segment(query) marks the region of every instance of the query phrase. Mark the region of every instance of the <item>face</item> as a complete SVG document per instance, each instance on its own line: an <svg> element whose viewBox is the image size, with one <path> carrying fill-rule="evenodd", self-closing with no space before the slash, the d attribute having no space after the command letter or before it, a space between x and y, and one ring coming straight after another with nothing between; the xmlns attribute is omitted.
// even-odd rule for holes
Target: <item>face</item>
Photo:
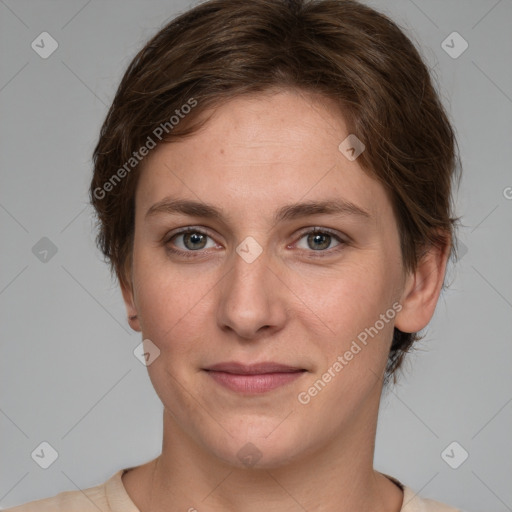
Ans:
<svg viewBox="0 0 512 512"><path fill-rule="evenodd" d="M308 95L289 91L234 99L218 108L201 130L187 139L158 146L144 161L136 194L136 214L130 289L123 290L129 313L139 315L131 324L161 352L148 367L150 378L168 414L175 436L188 436L207 453L237 466L252 457L262 466L272 467L328 445L358 430L376 410L384 370L406 280L402 265L398 230L390 201L383 187L337 148L350 133L333 105Z"/></svg>

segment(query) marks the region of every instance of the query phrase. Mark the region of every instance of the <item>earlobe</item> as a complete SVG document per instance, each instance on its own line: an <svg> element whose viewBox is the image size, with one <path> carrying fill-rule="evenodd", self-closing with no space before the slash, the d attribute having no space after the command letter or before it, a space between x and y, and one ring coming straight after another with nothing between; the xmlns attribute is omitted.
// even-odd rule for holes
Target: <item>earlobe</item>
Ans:
<svg viewBox="0 0 512 512"><path fill-rule="evenodd" d="M139 333L141 330L140 323L137 310L134 299L133 287L131 281L129 282L124 279L120 279L120 285L126 309L128 318L128 322L131 328Z"/></svg>
<svg viewBox="0 0 512 512"><path fill-rule="evenodd" d="M402 310L396 315L395 327L406 333L418 332L427 326L433 315L437 304L444 280L447 262L450 250L450 242L442 246L431 246L421 258L416 269L407 276L401 299Z"/></svg>

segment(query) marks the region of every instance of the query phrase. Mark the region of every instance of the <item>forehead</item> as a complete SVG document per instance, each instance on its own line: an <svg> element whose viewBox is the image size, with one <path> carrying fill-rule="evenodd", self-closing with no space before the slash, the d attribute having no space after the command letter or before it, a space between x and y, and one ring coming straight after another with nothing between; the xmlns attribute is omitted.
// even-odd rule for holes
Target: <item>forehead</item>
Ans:
<svg viewBox="0 0 512 512"><path fill-rule="evenodd" d="M217 108L203 113L210 118L199 131L186 138L157 146L143 162L137 190L137 215L145 213L156 203L170 196L193 200L215 205L234 221L254 217L275 217L276 207L294 203L338 198L369 212L377 222L384 216L392 214L389 199L382 185L362 170L357 160L351 161L340 151L339 146L349 134L345 120L333 103L321 97L293 91L283 91L275 93L236 97Z"/></svg>

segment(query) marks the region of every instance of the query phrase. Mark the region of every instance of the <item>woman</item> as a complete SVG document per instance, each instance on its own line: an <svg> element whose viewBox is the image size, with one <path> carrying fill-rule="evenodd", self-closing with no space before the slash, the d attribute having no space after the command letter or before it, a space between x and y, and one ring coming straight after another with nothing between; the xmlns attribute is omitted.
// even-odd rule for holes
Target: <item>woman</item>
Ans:
<svg viewBox="0 0 512 512"><path fill-rule="evenodd" d="M406 353L433 316L455 240L451 196L457 163L455 135L432 85L428 70L409 39L388 18L355 1L212 0L197 6L169 23L141 50L127 69L106 119L95 151L91 198L99 218L99 245L119 279L131 328L141 333L148 374L164 407L164 435L161 455L145 464L119 471L104 484L83 491L69 492L10 509L14 511L94 511L126 512L263 510L272 511L453 511L452 507L416 496L408 486L373 469L374 444L381 390L393 380Z"/></svg>

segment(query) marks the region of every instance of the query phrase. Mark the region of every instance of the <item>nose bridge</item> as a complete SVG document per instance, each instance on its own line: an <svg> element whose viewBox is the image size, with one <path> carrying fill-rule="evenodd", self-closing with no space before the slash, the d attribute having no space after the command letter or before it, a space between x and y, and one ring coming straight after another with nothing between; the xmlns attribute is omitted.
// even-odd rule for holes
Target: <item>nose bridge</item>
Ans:
<svg viewBox="0 0 512 512"><path fill-rule="evenodd" d="M270 253L252 237L247 237L236 248L235 252L232 256L232 267L226 276L226 281L222 289L222 295L219 305L219 321L223 327L229 327L243 337L251 339L261 327L276 325L278 321L278 307L276 303L277 297L275 293L276 287L271 281L277 279L270 267L272 259Z"/></svg>
<svg viewBox="0 0 512 512"><path fill-rule="evenodd" d="M265 285L268 278L267 274L271 273L269 268L270 262L270 256L269 249L263 247L253 236L247 236L236 248L233 257L233 267L230 280L233 293L241 293L260 294L265 291Z"/></svg>

